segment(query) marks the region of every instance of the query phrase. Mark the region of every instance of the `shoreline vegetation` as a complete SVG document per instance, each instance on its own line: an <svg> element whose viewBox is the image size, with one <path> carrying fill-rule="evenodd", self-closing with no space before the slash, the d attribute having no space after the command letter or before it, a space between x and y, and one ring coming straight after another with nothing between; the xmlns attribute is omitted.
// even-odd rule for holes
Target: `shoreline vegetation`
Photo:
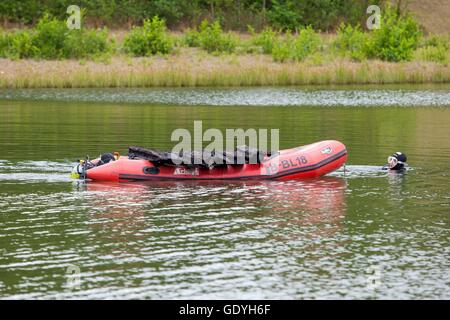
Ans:
<svg viewBox="0 0 450 320"><path fill-rule="evenodd" d="M36 24L41 17L46 13L62 20L67 19L67 9L70 5L77 4L84 12L84 25L96 28L105 26L112 28L130 29L134 25L141 25L144 20L154 16L158 16L164 19L171 30L181 30L198 27L203 20L220 21L225 30L246 31L249 25L260 31L269 26L277 29L281 28L294 30L299 27L311 25L314 29L326 32L333 31L343 21L350 24L363 23L366 18L364 12L369 5L382 5L390 1L395 1L394 5L400 10L406 10L404 0L270 0L198 0L192 1L166 0L79 0L75 2L71 0L50 1L46 0L2 0L0 4L0 22L4 27L13 26L28 26Z"/></svg>
<svg viewBox="0 0 450 320"><path fill-rule="evenodd" d="M258 33L250 26L247 33L224 32L220 22L204 20L198 28L188 29L181 33L169 32L165 20L156 16L143 22L143 26L135 26L129 31L109 32L106 28L96 29L69 30L64 21L45 14L33 28L6 31L0 29L0 88L141 87L246 86L377 84L421 83L450 83L449 48L449 38L429 34L426 38L410 14L400 14L392 8L386 7L381 19L381 28L366 32L356 25L342 23L334 33L321 33L308 26L292 31L267 27Z"/></svg>
<svg viewBox="0 0 450 320"><path fill-rule="evenodd" d="M166 57L154 57L132 58L124 56L114 57L106 64L102 62L69 60L54 61L14 60L0 59L0 88L76 88L99 87L159 87L266 86L314 85L374 84L427 83L450 83L450 67L427 61L399 62L372 61L357 62L346 59L337 59L321 64L315 64L311 62L274 62L269 55L227 55L218 57L201 53L194 49L184 49L179 54Z"/></svg>

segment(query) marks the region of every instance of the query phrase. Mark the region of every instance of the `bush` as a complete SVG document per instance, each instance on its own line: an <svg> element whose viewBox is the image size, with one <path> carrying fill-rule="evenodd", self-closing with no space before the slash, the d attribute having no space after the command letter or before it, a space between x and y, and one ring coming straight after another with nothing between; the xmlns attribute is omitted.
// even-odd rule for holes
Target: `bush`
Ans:
<svg viewBox="0 0 450 320"><path fill-rule="evenodd" d="M107 28L101 31L93 30L72 30L68 29L65 22L52 18L48 15L44 15L39 21L35 29L23 31L0 34L0 56L15 59L26 58L51 59L74 58L89 58L103 54L109 54L112 50L115 44L108 40L108 33Z"/></svg>
<svg viewBox="0 0 450 320"><path fill-rule="evenodd" d="M314 53L318 51L321 41L320 37L313 29L309 26L306 28L301 29L298 38L294 42L294 46L293 59L297 61L303 60L309 55Z"/></svg>
<svg viewBox="0 0 450 320"><path fill-rule="evenodd" d="M269 6L268 17L270 24L274 27L283 30L296 30L299 28L310 25L316 30L329 31L334 29L339 23L344 21L353 25L357 24L364 23L367 18L365 11L369 5L378 5L381 7L385 0L292 0L272 0Z"/></svg>
<svg viewBox="0 0 450 320"><path fill-rule="evenodd" d="M292 57L291 52L292 54L292 37L289 33L284 40L275 43L272 52L272 56L274 61L279 62L284 62L288 60Z"/></svg>
<svg viewBox="0 0 450 320"><path fill-rule="evenodd" d="M150 56L156 54L165 54L171 52L173 49L173 41L170 37L167 32L165 21L156 16L149 20L145 20L142 27L133 27L132 31L127 36L124 41L123 48L125 52L130 53L135 56Z"/></svg>
<svg viewBox="0 0 450 320"><path fill-rule="evenodd" d="M200 35L198 31L194 29L187 29L184 34L183 37L183 43L189 47L200 47L201 45L200 39Z"/></svg>
<svg viewBox="0 0 450 320"><path fill-rule="evenodd" d="M367 52L370 57L374 57L388 61L407 61L411 60L414 51L418 46L421 36L418 24L410 15L399 15L394 9L387 7L381 15L381 28L373 31L370 40Z"/></svg>
<svg viewBox="0 0 450 320"><path fill-rule="evenodd" d="M236 49L238 42L235 36L230 33L225 34L222 29L218 20L210 24L205 20L201 23L200 27L199 36L198 34L200 47L209 52L221 53L223 52L228 53L232 53Z"/></svg>
<svg viewBox="0 0 450 320"><path fill-rule="evenodd" d="M292 35L288 34L284 40L277 42L274 46L273 50L272 55L275 61L283 62L287 60L299 61L303 61L307 57L312 54L316 53L319 49L320 45L320 36L309 26L300 30L299 36L293 39Z"/></svg>
<svg viewBox="0 0 450 320"><path fill-rule="evenodd" d="M302 17L292 0L288 0L280 2L279 0L273 0L271 9L268 13L268 18L272 26L273 26L281 30L296 30L301 24Z"/></svg>
<svg viewBox="0 0 450 320"><path fill-rule="evenodd" d="M340 56L347 56L355 60L360 61L366 59L367 46L367 42L368 36L358 27L353 27L350 25L341 24L337 31L337 35L336 39L333 44L334 48Z"/></svg>
<svg viewBox="0 0 450 320"><path fill-rule="evenodd" d="M49 15L45 14L39 21L35 29L32 42L35 47L39 48L39 57L46 59L60 59L64 57L64 52L63 54L65 40L71 30L68 29L66 23L62 21L55 18L51 18Z"/></svg>
<svg viewBox="0 0 450 320"><path fill-rule="evenodd" d="M275 44L278 40L279 34L271 28L269 27L265 29L259 34L255 34L253 30L250 30L253 36L253 38L252 42L254 45L261 46L263 53L267 54L271 54L273 50Z"/></svg>
<svg viewBox="0 0 450 320"><path fill-rule="evenodd" d="M115 47L114 42L108 40L108 30L105 28L101 30L71 30L67 36L64 42L63 56L66 58L91 58L96 57L100 55L106 54L106 55L111 53Z"/></svg>
<svg viewBox="0 0 450 320"><path fill-rule="evenodd" d="M39 50L34 46L32 42L32 38L31 34L27 31L21 31L13 33L0 33L0 57L12 59L18 59L27 58L35 56L39 54Z"/></svg>

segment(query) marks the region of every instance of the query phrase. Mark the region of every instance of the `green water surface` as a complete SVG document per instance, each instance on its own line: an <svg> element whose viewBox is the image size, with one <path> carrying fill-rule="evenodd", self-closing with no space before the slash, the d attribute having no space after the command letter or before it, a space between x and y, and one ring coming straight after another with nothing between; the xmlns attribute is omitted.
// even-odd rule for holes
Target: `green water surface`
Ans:
<svg viewBox="0 0 450 320"><path fill-rule="evenodd" d="M221 91L202 89L146 90L0 91L0 298L54 298L237 299L396 298L450 298L449 252L450 200L450 89L440 87L405 91L397 88L375 92L371 89L334 91L291 89ZM193 120L202 120L204 129L249 128L280 128L280 148L289 148L325 139L341 140L347 147L350 155L346 168L320 179L282 182L178 182L109 184L83 183L71 180L68 175L75 160L86 155L96 156L105 151L118 151L125 155L128 144L171 150L170 134L176 128L193 128ZM402 175L380 170L388 155L399 150L407 153L410 169ZM204 103L183 105L184 98L194 94Z"/></svg>

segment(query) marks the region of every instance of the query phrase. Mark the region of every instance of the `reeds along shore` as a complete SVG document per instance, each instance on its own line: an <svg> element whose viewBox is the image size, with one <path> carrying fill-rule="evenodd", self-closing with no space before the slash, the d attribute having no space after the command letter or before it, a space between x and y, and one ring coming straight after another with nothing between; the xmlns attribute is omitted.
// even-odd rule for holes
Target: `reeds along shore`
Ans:
<svg viewBox="0 0 450 320"><path fill-rule="evenodd" d="M382 27L366 33L360 27L342 24L334 34L322 34L308 26L295 32L275 30L268 28L258 33L251 29L247 35L223 31L219 22L203 21L197 31L189 29L182 33L171 33L166 29L165 21L156 16L145 20L142 26L133 28L123 34L94 29L68 30L64 21L44 15L33 29L10 30L0 33L0 56L6 59L0 59L0 88L75 87L236 86L293 85L385 84L400 83L447 83L450 79L450 69L449 38L432 35L424 38L416 21L409 15L399 15L395 10L386 8L382 17Z"/></svg>
<svg viewBox="0 0 450 320"><path fill-rule="evenodd" d="M198 53L194 50L186 49L186 52L165 57L131 58L123 56L114 57L107 63L88 61L67 60L57 61L14 60L0 59L0 88L54 88L99 87L168 87L219 86L266 86L364 84L423 83L450 83L450 66L431 62L419 61L395 63L373 60L362 62L355 62L345 59L337 59L322 63L302 62L292 62L276 63L268 56L256 54L246 55L226 55L217 57Z"/></svg>

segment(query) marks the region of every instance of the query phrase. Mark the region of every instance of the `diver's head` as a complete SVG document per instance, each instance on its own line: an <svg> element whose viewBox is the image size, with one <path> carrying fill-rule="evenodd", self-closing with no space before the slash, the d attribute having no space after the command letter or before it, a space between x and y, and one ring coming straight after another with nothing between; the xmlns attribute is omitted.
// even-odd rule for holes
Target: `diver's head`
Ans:
<svg viewBox="0 0 450 320"><path fill-rule="evenodd" d="M390 170L400 170L404 169L406 164L407 158L405 154L401 152L397 152L392 155L388 157L387 162L388 160L388 165Z"/></svg>
<svg viewBox="0 0 450 320"><path fill-rule="evenodd" d="M99 165L104 164L106 164L112 161L114 161L116 160L114 154L110 153L105 153L100 156L100 161Z"/></svg>

